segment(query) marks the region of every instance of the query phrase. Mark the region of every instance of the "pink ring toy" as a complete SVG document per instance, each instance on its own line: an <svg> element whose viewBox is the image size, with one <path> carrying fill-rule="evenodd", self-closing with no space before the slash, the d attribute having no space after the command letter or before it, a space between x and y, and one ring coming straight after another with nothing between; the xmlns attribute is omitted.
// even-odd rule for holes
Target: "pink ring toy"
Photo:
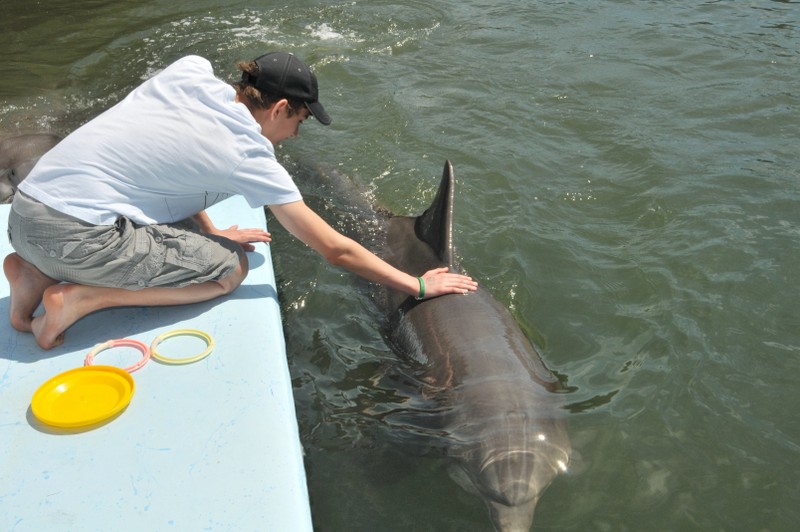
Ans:
<svg viewBox="0 0 800 532"><path fill-rule="evenodd" d="M118 339L116 340L110 340L104 343L98 344L87 354L84 365L89 366L93 365L95 356L102 351L116 347L132 347L137 349L142 352L143 357L135 364L123 370L131 373L139 369L146 364L150 357L150 350L146 345L139 341L131 339Z"/></svg>

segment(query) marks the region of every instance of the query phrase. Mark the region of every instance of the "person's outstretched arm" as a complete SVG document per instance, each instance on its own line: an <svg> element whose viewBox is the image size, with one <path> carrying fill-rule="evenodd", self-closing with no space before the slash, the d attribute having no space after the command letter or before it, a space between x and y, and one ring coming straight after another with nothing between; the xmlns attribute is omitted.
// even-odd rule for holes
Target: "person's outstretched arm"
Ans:
<svg viewBox="0 0 800 532"><path fill-rule="evenodd" d="M279 222L293 235L316 251L333 265L340 266L369 280L414 296L419 294L420 285L418 279L393 267L353 240L337 232L302 201L270 206L271 210ZM477 289L477 283L467 276L448 272L446 267L427 271L423 276L425 284L425 297L428 298L451 293L466 293Z"/></svg>

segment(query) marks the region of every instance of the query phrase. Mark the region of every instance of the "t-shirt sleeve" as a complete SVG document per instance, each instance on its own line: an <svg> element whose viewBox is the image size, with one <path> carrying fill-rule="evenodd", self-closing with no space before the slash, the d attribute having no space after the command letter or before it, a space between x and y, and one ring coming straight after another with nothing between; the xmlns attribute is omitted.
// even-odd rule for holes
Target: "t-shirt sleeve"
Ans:
<svg viewBox="0 0 800 532"><path fill-rule="evenodd" d="M279 205L302 200L302 195L288 172L267 150L254 153L250 152L233 173L234 186L237 192L243 196L251 207L255 208L267 205Z"/></svg>

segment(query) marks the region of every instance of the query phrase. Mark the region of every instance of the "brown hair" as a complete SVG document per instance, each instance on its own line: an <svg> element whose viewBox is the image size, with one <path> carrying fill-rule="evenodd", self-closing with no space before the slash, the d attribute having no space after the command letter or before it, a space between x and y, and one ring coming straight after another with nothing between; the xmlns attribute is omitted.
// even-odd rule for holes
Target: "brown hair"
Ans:
<svg viewBox="0 0 800 532"><path fill-rule="evenodd" d="M254 61L239 61L236 66L243 74L241 80L233 83L232 84L241 102L251 109L264 109L268 108L276 102L286 97L279 95L269 95L262 92L255 87L254 83L259 71L258 64ZM305 106L304 102L287 98L289 105L289 116L292 116Z"/></svg>

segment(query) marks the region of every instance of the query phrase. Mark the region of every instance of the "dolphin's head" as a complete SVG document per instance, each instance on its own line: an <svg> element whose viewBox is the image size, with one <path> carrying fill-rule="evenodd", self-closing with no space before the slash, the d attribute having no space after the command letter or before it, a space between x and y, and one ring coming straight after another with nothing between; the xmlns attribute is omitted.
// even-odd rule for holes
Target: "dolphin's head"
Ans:
<svg viewBox="0 0 800 532"><path fill-rule="evenodd" d="M508 506L498 502L490 501L487 503L489 511L494 527L497 532L530 532L532 525L534 516L534 512L537 501L538 500L534 499L525 503L513 506Z"/></svg>
<svg viewBox="0 0 800 532"><path fill-rule="evenodd" d="M496 529L502 532L521 532L530 530L535 507L542 489L536 476L537 458L535 452L524 450L502 452L488 458L478 472L475 484L485 497L492 520Z"/></svg>
<svg viewBox="0 0 800 532"><path fill-rule="evenodd" d="M60 141L61 137L48 133L32 133L0 138L0 204L10 201L18 186L27 176L36 164L40 157Z"/></svg>
<svg viewBox="0 0 800 532"><path fill-rule="evenodd" d="M0 168L0 203L10 202L15 192L17 187L28 175L39 158L31 160L27 160L14 167L6 167Z"/></svg>
<svg viewBox="0 0 800 532"><path fill-rule="evenodd" d="M9 202L15 193L15 189L8 180L6 176L4 171L0 171L0 204Z"/></svg>
<svg viewBox="0 0 800 532"><path fill-rule="evenodd" d="M529 531L532 524L535 507L542 493L560 471L567 470L568 451L542 440L539 444L522 449L498 451L485 458L478 471L473 474L474 483L485 498L496 529L503 532Z"/></svg>

